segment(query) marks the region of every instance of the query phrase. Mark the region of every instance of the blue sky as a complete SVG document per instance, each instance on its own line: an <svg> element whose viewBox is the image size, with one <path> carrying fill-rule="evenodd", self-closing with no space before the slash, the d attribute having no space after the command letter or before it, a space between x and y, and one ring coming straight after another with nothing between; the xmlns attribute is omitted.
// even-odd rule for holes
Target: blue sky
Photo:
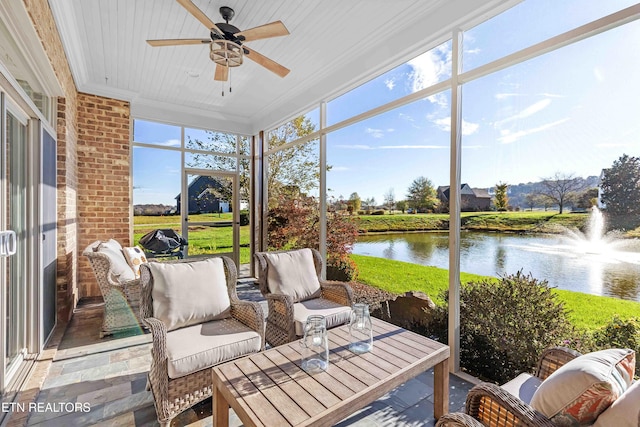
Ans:
<svg viewBox="0 0 640 427"><path fill-rule="evenodd" d="M463 126L462 179L474 187L490 187L499 181L515 184L536 181L559 172L581 176L597 175L623 154L640 156L640 81L634 77L640 69L640 22L633 22L464 85L462 91ZM381 205L385 193L392 189L396 200L404 198L408 187L416 177L425 176L436 185L449 185L450 94L448 90L328 135L328 178L329 196L347 198L355 191L364 199L372 197ZM466 71L633 4L629 1L569 0L556 1L528 0L499 16L465 33L463 67ZM332 124L449 78L451 74L451 46L448 42L330 102L327 107L328 123ZM180 155L174 152L167 159L143 147L134 149L134 203L171 203L179 190ZM135 137L137 141L174 145L180 138L179 129L136 122ZM316 121L317 113L309 115Z"/></svg>

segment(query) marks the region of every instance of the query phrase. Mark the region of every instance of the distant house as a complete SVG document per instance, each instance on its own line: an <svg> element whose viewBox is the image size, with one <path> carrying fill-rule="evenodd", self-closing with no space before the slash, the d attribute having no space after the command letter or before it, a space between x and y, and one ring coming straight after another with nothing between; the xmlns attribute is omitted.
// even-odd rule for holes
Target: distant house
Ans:
<svg viewBox="0 0 640 427"><path fill-rule="evenodd" d="M227 190L223 186L217 179L207 176L199 176L190 183L188 189L188 214L203 213L223 213L230 212L230 203L224 195ZM181 212L181 195L176 195L177 207L177 212Z"/></svg>
<svg viewBox="0 0 640 427"><path fill-rule="evenodd" d="M486 189L472 188L467 184L462 184L460 189L461 201L461 211L486 211L490 210L491 196ZM437 190L437 196L440 201L442 206L449 206L450 186L440 186Z"/></svg>

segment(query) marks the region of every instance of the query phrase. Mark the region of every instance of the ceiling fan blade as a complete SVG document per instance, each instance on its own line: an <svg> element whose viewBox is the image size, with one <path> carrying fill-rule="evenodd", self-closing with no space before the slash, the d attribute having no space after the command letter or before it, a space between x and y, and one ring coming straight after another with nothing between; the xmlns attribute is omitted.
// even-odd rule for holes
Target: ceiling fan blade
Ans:
<svg viewBox="0 0 640 427"><path fill-rule="evenodd" d="M155 47L165 46L184 45L207 44L212 41L209 39L161 39L159 40L147 40L148 44Z"/></svg>
<svg viewBox="0 0 640 427"><path fill-rule="evenodd" d="M185 8L191 14L197 19L206 27L210 30L215 32L221 35L225 34L217 27L215 23L208 18L191 0L177 0L177 2Z"/></svg>
<svg viewBox="0 0 640 427"><path fill-rule="evenodd" d="M290 71L290 70L283 66L251 49L244 45L242 47L248 51L249 53L245 55L248 58L278 75L281 77L285 77Z"/></svg>
<svg viewBox="0 0 640 427"><path fill-rule="evenodd" d="M235 36L243 36L245 41L251 41L274 37L289 35L290 34L284 24L280 21L276 21L267 24L242 31L235 34Z"/></svg>
<svg viewBox="0 0 640 427"><path fill-rule="evenodd" d="M217 81L227 81L228 79L229 70L228 67L218 64L216 64L215 75L214 79Z"/></svg>

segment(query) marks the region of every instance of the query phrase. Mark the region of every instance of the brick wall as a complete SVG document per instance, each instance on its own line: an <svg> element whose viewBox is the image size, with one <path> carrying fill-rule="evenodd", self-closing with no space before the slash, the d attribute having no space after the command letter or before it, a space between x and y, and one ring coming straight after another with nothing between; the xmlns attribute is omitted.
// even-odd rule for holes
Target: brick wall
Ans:
<svg viewBox="0 0 640 427"><path fill-rule="evenodd" d="M22 0L39 37L43 42L43 46L65 96L59 99L57 109L57 159L58 215L57 229L58 233L57 255L58 319L63 322L70 318L78 296L76 275L78 254L77 249L77 205L76 201L77 183L77 91L55 23L47 0Z"/></svg>
<svg viewBox="0 0 640 427"><path fill-rule="evenodd" d="M78 100L78 226L79 233L78 242L80 251L95 240L117 239L123 246L130 246L130 220L131 216L130 175L131 154L130 149L130 110L128 102L79 93ZM87 260L82 257L79 261L79 297L101 296L95 277Z"/></svg>

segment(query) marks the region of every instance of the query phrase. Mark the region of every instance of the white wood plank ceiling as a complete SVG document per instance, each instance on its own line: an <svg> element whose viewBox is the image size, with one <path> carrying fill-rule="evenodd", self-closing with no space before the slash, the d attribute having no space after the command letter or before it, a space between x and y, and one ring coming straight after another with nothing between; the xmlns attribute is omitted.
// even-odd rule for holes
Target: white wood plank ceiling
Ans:
<svg viewBox="0 0 640 427"><path fill-rule="evenodd" d="M231 95L225 85L225 97L221 96L223 84L213 80L215 65L209 58L209 45L151 47L144 40L172 38L208 38L208 30L174 0L49 0L79 91L132 101L132 113L138 117L251 134L316 106L318 101L342 92L415 56L447 38L451 30L510 2L506 0L477 1L473 0L262 0L192 0L215 23L224 22L218 10L222 6L233 7L236 16L229 23L243 30L281 19L291 34L286 36L250 42L246 45L292 70L285 78L281 78L250 60L231 70Z"/></svg>

